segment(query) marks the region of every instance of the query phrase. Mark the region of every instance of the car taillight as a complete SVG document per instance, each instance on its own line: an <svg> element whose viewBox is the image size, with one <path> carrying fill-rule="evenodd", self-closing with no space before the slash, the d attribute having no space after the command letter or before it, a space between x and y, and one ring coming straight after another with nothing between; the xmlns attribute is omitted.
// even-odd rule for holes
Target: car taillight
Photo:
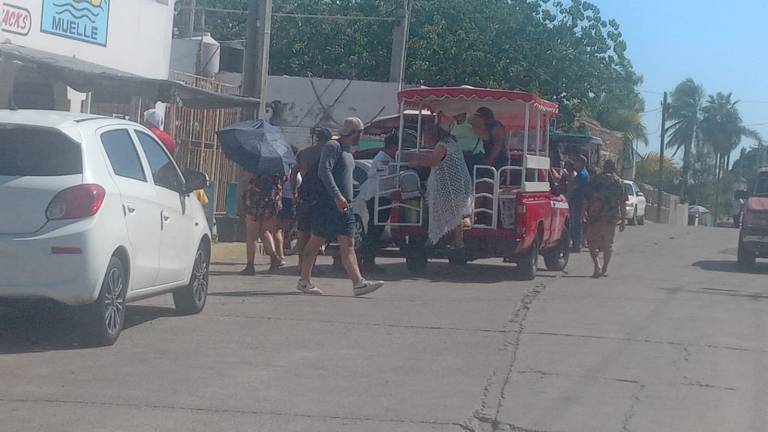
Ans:
<svg viewBox="0 0 768 432"><path fill-rule="evenodd" d="M56 194L49 204L46 210L46 217L50 220L75 219L89 217L95 215L101 207L105 198L106 192L102 186L94 184L83 184L63 190Z"/></svg>

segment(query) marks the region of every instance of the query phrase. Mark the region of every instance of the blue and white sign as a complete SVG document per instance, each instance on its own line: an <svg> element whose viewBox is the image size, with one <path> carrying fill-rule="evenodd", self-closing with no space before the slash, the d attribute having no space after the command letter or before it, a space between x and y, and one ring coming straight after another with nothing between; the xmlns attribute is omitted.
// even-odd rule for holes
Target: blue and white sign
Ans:
<svg viewBox="0 0 768 432"><path fill-rule="evenodd" d="M107 46L107 42L109 18L109 4L112 0L42 0L41 32L97 45Z"/></svg>

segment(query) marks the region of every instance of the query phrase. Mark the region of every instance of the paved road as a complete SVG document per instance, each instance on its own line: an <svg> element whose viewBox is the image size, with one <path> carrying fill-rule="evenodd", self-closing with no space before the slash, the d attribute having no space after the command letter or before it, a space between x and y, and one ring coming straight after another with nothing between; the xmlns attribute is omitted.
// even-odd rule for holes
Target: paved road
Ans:
<svg viewBox="0 0 768 432"><path fill-rule="evenodd" d="M294 267L277 276L240 277L234 274L239 265L217 264L207 308L199 317L174 317L169 298L154 299L129 307L129 325L114 348L83 349L73 335L69 316L60 313L23 315L8 311L0 312L0 417L3 431L491 431L767 431L768 309L768 263L751 275L734 271L736 230L650 226L630 228L619 238L617 260L608 278L593 282L586 253L574 258L567 274L545 273L533 283L511 281L510 266L490 261L461 268L434 263L427 278L412 279L398 260L386 260L388 287L366 298L352 298L350 283L335 276L319 279L328 295L319 298L293 294Z"/></svg>

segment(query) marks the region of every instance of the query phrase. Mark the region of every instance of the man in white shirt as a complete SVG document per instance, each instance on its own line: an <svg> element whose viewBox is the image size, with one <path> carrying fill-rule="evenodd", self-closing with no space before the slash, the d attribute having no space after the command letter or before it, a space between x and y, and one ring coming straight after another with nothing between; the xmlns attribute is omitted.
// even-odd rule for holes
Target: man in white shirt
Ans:
<svg viewBox="0 0 768 432"><path fill-rule="evenodd" d="M385 137L383 148L374 158L361 194L366 201L366 205L368 212L368 221L366 235L361 246L361 259L363 268L368 271L382 270L375 263L376 254L380 247L380 239L386 227L375 224L375 199L376 189L375 185L376 179L382 172L388 172L389 164L395 162L399 146L399 139L397 134L393 133ZM391 209L387 208L379 210L379 223L389 221ZM392 203L389 198L381 196L379 200L379 206L388 206Z"/></svg>

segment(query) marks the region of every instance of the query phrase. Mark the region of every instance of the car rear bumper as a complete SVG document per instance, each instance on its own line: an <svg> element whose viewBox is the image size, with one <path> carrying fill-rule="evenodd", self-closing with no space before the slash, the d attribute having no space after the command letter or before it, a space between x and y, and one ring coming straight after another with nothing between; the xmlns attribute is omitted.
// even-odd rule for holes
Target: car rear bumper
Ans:
<svg viewBox="0 0 768 432"><path fill-rule="evenodd" d="M71 305L87 304L95 301L101 280L103 255L94 249L94 243L87 229L88 221L79 221L31 235L0 235L0 298L39 298L48 299ZM66 248L58 250L54 253L53 248Z"/></svg>
<svg viewBox="0 0 768 432"><path fill-rule="evenodd" d="M768 257L768 228L763 228L743 227L741 231L740 240L744 247L748 250L762 257Z"/></svg>

